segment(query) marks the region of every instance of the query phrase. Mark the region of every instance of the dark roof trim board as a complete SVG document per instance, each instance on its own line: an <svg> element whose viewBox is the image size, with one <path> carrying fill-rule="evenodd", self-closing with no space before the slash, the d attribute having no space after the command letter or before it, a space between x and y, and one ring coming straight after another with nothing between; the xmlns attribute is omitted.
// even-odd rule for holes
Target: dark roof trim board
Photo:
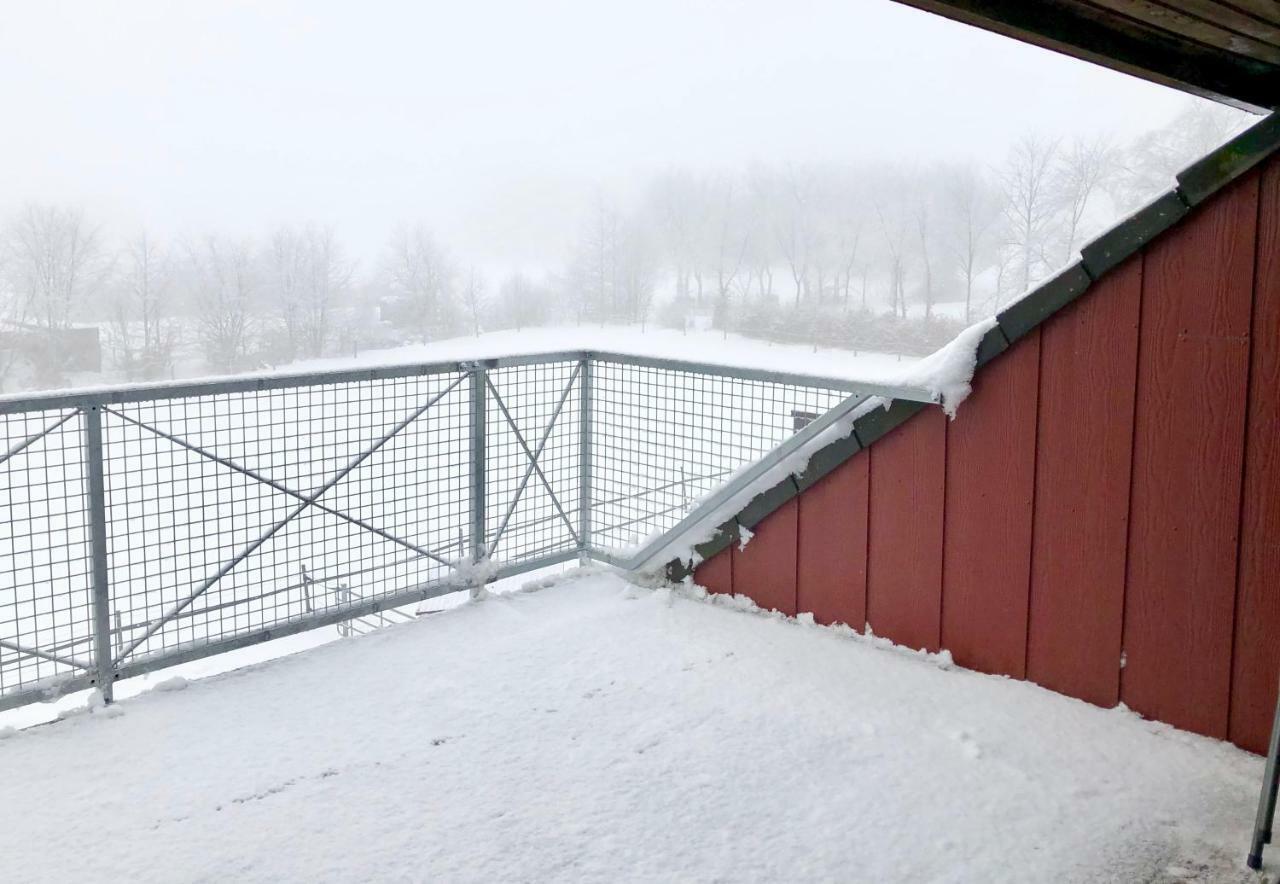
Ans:
<svg viewBox="0 0 1280 884"><path fill-rule="evenodd" d="M1235 179L1243 175L1272 153L1280 141L1280 112L1271 114L1178 174L1178 191L1189 207L1194 207Z"/></svg>
<svg viewBox="0 0 1280 884"><path fill-rule="evenodd" d="M897 0L903 4L976 27L1215 100L1262 111L1274 110L1280 102L1280 70L1269 42L1248 34L1226 29L1210 20L1227 16L1242 18L1234 3L1205 0L1164 0L1160 3L1124 3L1102 0Z"/></svg>
<svg viewBox="0 0 1280 884"><path fill-rule="evenodd" d="M1178 187L1161 196L1082 247L1080 259L997 314L997 323L980 342L977 353L978 370L1013 344L1083 294L1095 282L1195 210L1203 202L1280 149L1280 112L1275 112L1178 174ZM853 433L814 452L802 474L790 476L754 497L735 517L720 526L712 538L693 547L701 562L707 560L740 540L739 526L752 530L770 514L926 407L923 403L895 400L886 408L876 408L853 421ZM677 582L692 574L693 568L688 561L673 560L665 567L668 578Z"/></svg>

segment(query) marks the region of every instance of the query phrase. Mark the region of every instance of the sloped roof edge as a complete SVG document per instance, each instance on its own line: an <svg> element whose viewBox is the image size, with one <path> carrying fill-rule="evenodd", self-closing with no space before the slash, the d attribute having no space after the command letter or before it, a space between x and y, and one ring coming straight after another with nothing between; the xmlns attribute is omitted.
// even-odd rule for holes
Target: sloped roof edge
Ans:
<svg viewBox="0 0 1280 884"><path fill-rule="evenodd" d="M1195 211L1199 206L1280 149L1280 111L1274 112L1176 175L1177 187L1159 196L1082 247L1079 259L998 313L997 323L982 340L977 351L977 371L1087 291L1094 283ZM887 409L876 408L854 421L852 434L813 453L803 473L790 476L755 495L735 517L720 525L712 539L693 547L699 561L706 561L739 540L739 525L750 530L779 508L927 406L921 403L893 401ZM676 582L693 573L693 564L676 559L665 566L669 578Z"/></svg>

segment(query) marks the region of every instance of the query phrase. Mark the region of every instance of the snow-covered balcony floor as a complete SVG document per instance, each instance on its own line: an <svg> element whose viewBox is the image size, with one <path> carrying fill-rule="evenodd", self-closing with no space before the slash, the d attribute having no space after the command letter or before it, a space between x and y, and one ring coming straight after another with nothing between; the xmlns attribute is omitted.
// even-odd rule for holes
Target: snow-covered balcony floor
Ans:
<svg viewBox="0 0 1280 884"><path fill-rule="evenodd" d="M1069 881L1254 880L1241 868L1262 763L1234 748L1065 698L1028 684L979 675L836 630L813 628L664 590L641 590L597 572L534 592L494 598L374 634L192 684L182 692L155 692L0 740L0 878L6 881L973 881Z"/></svg>

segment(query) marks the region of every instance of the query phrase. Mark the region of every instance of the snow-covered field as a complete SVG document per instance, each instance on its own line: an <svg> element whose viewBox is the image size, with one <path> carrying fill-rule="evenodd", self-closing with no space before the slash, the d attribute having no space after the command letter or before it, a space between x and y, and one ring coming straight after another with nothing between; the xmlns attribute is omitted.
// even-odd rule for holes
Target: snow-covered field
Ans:
<svg viewBox="0 0 1280 884"><path fill-rule="evenodd" d="M587 324L558 326L491 332L381 350L368 350L355 357L339 357L302 361L279 367L280 371L301 371L461 360L560 351L593 350L841 378L895 382L904 368L919 358L874 352L815 348L809 345L776 344L707 329L682 331L650 327Z"/></svg>
<svg viewBox="0 0 1280 884"><path fill-rule="evenodd" d="M5 881L904 881L917 882L1254 880L1242 866L1262 762L1229 746L1059 696L1029 684L975 674L853 634L736 610L733 600L701 601L696 591L634 588L597 571L533 592L501 596L261 665L138 697L0 740L0 856Z"/></svg>

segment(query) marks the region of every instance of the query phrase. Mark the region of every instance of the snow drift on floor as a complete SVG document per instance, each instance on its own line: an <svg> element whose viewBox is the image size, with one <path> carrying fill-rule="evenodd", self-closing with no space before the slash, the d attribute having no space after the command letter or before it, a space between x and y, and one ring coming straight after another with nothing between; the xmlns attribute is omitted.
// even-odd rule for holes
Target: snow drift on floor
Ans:
<svg viewBox="0 0 1280 884"><path fill-rule="evenodd" d="M954 669L946 659L909 653L860 636L736 610L734 600L700 601L697 590L639 589L600 573L587 573L537 592L497 596L381 632L117 703L114 714L87 713L0 740L0 863L4 880L183 881L1032 881L1238 880L1262 763L1232 747L1059 696L1031 685Z"/></svg>

